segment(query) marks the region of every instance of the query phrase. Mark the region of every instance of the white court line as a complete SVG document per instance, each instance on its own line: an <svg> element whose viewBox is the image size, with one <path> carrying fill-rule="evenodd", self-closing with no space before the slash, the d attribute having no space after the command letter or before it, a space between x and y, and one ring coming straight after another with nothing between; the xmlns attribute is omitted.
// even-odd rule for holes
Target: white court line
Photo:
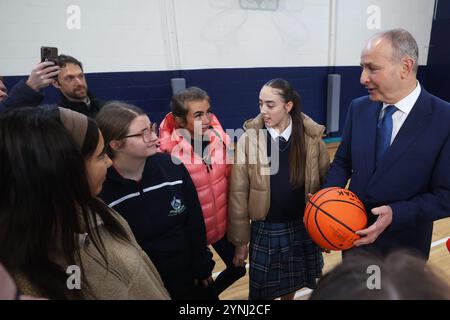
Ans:
<svg viewBox="0 0 450 320"><path fill-rule="evenodd" d="M432 248L446 242L450 237L445 237L447 238L444 238L440 240L436 241L431 244L431 248Z"/></svg>
<svg viewBox="0 0 450 320"><path fill-rule="evenodd" d="M294 299L299 298L303 296L305 296L313 292L311 291L314 291L308 288L306 288L296 292ZM446 242L450 237L445 237L445 238L438 240L432 243L430 247L432 248L442 244ZM215 279L220 273L221 272L216 272L211 276ZM246 267L247 270L249 268L249 264L247 262Z"/></svg>
<svg viewBox="0 0 450 320"><path fill-rule="evenodd" d="M310 294L314 290L307 288L301 290L296 293L294 299ZM432 243L430 247L432 248L442 244L446 242L450 237L445 237L445 238L438 240Z"/></svg>
<svg viewBox="0 0 450 320"><path fill-rule="evenodd" d="M313 292L313 290L308 288L304 289L303 289L299 291L295 294L294 299L307 295Z"/></svg>

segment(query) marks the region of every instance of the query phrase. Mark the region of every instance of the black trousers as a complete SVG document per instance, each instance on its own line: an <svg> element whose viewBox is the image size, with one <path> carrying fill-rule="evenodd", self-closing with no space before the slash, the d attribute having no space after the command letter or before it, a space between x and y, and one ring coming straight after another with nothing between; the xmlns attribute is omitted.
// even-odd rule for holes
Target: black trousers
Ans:
<svg viewBox="0 0 450 320"><path fill-rule="evenodd" d="M225 234L223 238L211 245L226 265L226 269L219 274L214 283L212 287L217 295L218 296L227 288L240 278L246 274L246 267L237 267L233 265L233 259L234 255L235 247L227 238L227 234Z"/></svg>

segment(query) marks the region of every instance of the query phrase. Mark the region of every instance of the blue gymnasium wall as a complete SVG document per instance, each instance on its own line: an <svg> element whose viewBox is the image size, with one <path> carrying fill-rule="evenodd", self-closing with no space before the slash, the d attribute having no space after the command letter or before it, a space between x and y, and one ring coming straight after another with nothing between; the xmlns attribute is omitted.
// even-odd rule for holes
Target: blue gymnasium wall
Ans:
<svg viewBox="0 0 450 320"><path fill-rule="evenodd" d="M442 0L437 2L437 6L434 20L433 21L430 42L430 48L428 58L428 63L424 82L428 91L446 101L450 101L450 43L449 39L450 25L450 1L447 0L443 1Z"/></svg>
<svg viewBox="0 0 450 320"><path fill-rule="evenodd" d="M170 79L174 77L185 77L188 86L196 85L207 91L211 98L213 110L219 118L225 129L231 129L240 128L245 120L258 114L258 96L262 85L272 78L278 77L287 79L301 95L303 111L319 123L326 124L327 82L327 74L335 72L342 74L341 103L341 122L345 121L345 112L351 99L366 93L359 84L360 67L293 67L291 68L259 68L237 69L218 69L146 72L96 73L86 75L89 88L97 97L106 100L121 100L138 105L146 111L154 121L160 122L164 116L168 112L171 94ZM50 87L44 90L46 97L43 103L54 103L59 101L59 94L55 88ZM11 89L15 82L24 77L9 77L5 81L7 86Z"/></svg>
<svg viewBox="0 0 450 320"><path fill-rule="evenodd" d="M327 74L332 73L341 74L340 127L342 131L348 106L352 99L366 94L366 90L359 84L360 67L351 67L314 67L278 68L222 69L192 70L149 72L93 73L87 75L88 87L98 97L105 100L122 100L140 106L149 114L153 121L160 122L169 110L169 106L171 94L170 79L176 77L186 77L187 86L198 86L206 90L211 97L213 110L221 121L224 129L233 129L240 128L245 120L258 114L258 97L261 86L270 79L277 77L286 78L301 94L303 111L321 124L326 124L327 94ZM59 93L52 86L45 90L46 97L43 103L55 103L59 101ZM426 83L429 91L440 91L439 87L430 86L430 79L424 79L423 75L429 76L428 67L420 67L419 72L419 80ZM20 79L25 77L6 77L6 85L10 88ZM337 132L330 136L339 136L341 132Z"/></svg>

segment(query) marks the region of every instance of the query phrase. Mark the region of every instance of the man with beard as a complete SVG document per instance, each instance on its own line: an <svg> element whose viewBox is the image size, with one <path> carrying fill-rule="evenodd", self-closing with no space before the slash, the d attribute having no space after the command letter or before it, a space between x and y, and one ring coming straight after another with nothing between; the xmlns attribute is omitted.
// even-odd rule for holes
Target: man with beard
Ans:
<svg viewBox="0 0 450 320"><path fill-rule="evenodd" d="M60 72L57 78L53 83L54 87L60 90L61 94L61 99L58 105L62 107L70 109L91 117L94 117L105 103L106 102L96 99L88 89L88 88L81 62L73 57L66 55L59 55L57 61L60 68Z"/></svg>

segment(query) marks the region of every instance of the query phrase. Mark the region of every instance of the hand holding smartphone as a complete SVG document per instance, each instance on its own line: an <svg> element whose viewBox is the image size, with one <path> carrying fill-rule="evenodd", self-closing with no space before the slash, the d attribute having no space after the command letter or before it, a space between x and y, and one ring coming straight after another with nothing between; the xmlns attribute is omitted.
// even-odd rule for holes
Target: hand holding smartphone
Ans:
<svg viewBox="0 0 450 320"><path fill-rule="evenodd" d="M46 47L42 46L41 49L41 62L37 64L35 68L31 72L26 82L29 87L38 92L52 83L57 77L60 71L60 68L57 63L58 53L58 49L54 47Z"/></svg>
<svg viewBox="0 0 450 320"><path fill-rule="evenodd" d="M58 49L55 47L50 47L42 46L41 49L41 62L50 61L54 63L55 64L57 64L58 53Z"/></svg>
<svg viewBox="0 0 450 320"><path fill-rule="evenodd" d="M54 47L41 46L41 63L44 62L52 62L53 64L46 67L45 66L46 72L47 73L55 73L56 70L59 70L58 63L57 58L58 60L58 48ZM57 77L57 72L56 74L50 77L50 79L56 79ZM35 86L38 87L39 85Z"/></svg>

